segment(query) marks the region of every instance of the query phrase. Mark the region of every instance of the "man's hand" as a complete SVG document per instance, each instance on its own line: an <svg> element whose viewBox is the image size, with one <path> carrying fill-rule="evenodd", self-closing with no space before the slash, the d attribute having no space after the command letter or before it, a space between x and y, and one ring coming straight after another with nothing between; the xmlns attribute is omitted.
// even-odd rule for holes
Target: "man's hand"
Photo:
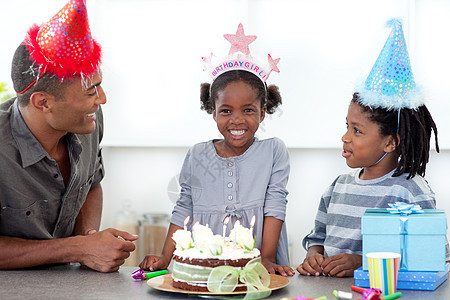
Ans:
<svg viewBox="0 0 450 300"><path fill-rule="evenodd" d="M114 229L108 229L100 232L91 231L85 236L80 236L81 245L77 245L81 248L81 255L79 262L92 269L102 272L113 272L118 270L120 266L124 263L125 259L129 257L130 253L135 250L135 245L131 242L137 240L138 236Z"/></svg>

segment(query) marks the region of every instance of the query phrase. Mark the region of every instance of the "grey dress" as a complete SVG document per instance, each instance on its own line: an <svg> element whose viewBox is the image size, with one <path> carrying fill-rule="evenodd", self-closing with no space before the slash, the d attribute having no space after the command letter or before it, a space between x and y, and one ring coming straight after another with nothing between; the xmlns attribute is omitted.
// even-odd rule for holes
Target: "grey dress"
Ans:
<svg viewBox="0 0 450 300"><path fill-rule="evenodd" d="M269 215L285 222L288 191L286 189L290 170L289 155L284 143L277 137L264 140L256 139L245 153L237 157L223 158L216 154L213 140L197 144L188 151L180 175L181 193L172 213L171 223L183 228L185 217L190 216L189 229L197 221L204 225L208 224L214 233L222 235L224 219L229 215L230 221L226 229L227 237L237 219L244 227L250 227L251 218L256 215L256 222L254 226L254 234L256 238L256 247L261 250L264 217ZM280 265L289 265L288 244L286 228L284 222L277 247L276 263Z"/></svg>

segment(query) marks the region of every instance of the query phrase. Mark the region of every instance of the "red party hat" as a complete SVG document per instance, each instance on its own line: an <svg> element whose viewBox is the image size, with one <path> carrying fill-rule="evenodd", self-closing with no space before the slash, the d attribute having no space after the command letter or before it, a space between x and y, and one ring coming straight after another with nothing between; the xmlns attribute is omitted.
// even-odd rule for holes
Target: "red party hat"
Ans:
<svg viewBox="0 0 450 300"><path fill-rule="evenodd" d="M87 77L91 75L98 70L101 60L101 46L92 38L89 25L85 0L70 0L49 22L41 26L35 25L30 28L25 42L30 53L31 58L37 62L40 66L41 74L48 72L57 75L62 80L76 76Z"/></svg>

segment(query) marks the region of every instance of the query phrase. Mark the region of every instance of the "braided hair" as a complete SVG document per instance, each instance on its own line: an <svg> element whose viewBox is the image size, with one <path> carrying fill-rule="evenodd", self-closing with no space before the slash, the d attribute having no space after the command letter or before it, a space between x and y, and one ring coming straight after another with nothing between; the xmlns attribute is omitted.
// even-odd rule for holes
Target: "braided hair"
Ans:
<svg viewBox="0 0 450 300"><path fill-rule="evenodd" d="M270 114L274 113L277 107L282 103L282 99L279 90L278 86L272 84L268 86L264 83L255 75L250 72L243 70L233 70L224 73L217 77L213 83L202 83L200 97L201 105L201 109L206 111L210 115L213 111L219 92L225 89L227 85L233 82L241 81L247 84L255 90L259 99L261 100L261 109L266 105L266 113Z"/></svg>
<svg viewBox="0 0 450 300"><path fill-rule="evenodd" d="M396 146L396 152L399 158L397 166L393 174L394 177L399 176L404 173L409 173L407 179L412 178L417 174L425 176L426 165L429 160L430 141L431 137L431 131L434 131L436 150L439 153L439 149L436 124L426 106L422 105L415 109L403 108L400 111L400 119L398 109L374 108L361 104L361 99L358 93L354 93L351 102L359 104L364 112L369 114L369 119L379 125L381 136L393 136Z"/></svg>

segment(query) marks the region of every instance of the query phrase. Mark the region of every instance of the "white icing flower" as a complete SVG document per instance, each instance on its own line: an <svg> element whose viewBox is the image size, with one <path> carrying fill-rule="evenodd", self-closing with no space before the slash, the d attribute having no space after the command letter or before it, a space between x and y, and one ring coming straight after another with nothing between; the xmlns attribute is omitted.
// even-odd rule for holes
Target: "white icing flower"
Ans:
<svg viewBox="0 0 450 300"><path fill-rule="evenodd" d="M193 242L191 236L191 232L186 230L179 229L173 233L172 238L175 242L176 244L176 248L180 250L184 250L193 247Z"/></svg>
<svg viewBox="0 0 450 300"><path fill-rule="evenodd" d="M230 231L229 239L233 241L233 243L235 238L236 240L236 246L240 248L244 248L250 251L253 250L254 246L255 246L255 242L251 233L250 229L246 228L239 224L236 224L234 228Z"/></svg>
<svg viewBox="0 0 450 300"><path fill-rule="evenodd" d="M209 227L198 224L193 225L193 237L195 245L196 248L200 251L207 251L209 247L209 244L213 237L214 236L212 231Z"/></svg>
<svg viewBox="0 0 450 300"><path fill-rule="evenodd" d="M218 235L214 235L210 240L208 245L210 250L211 254L217 256L222 254L223 250L223 241L222 236Z"/></svg>

